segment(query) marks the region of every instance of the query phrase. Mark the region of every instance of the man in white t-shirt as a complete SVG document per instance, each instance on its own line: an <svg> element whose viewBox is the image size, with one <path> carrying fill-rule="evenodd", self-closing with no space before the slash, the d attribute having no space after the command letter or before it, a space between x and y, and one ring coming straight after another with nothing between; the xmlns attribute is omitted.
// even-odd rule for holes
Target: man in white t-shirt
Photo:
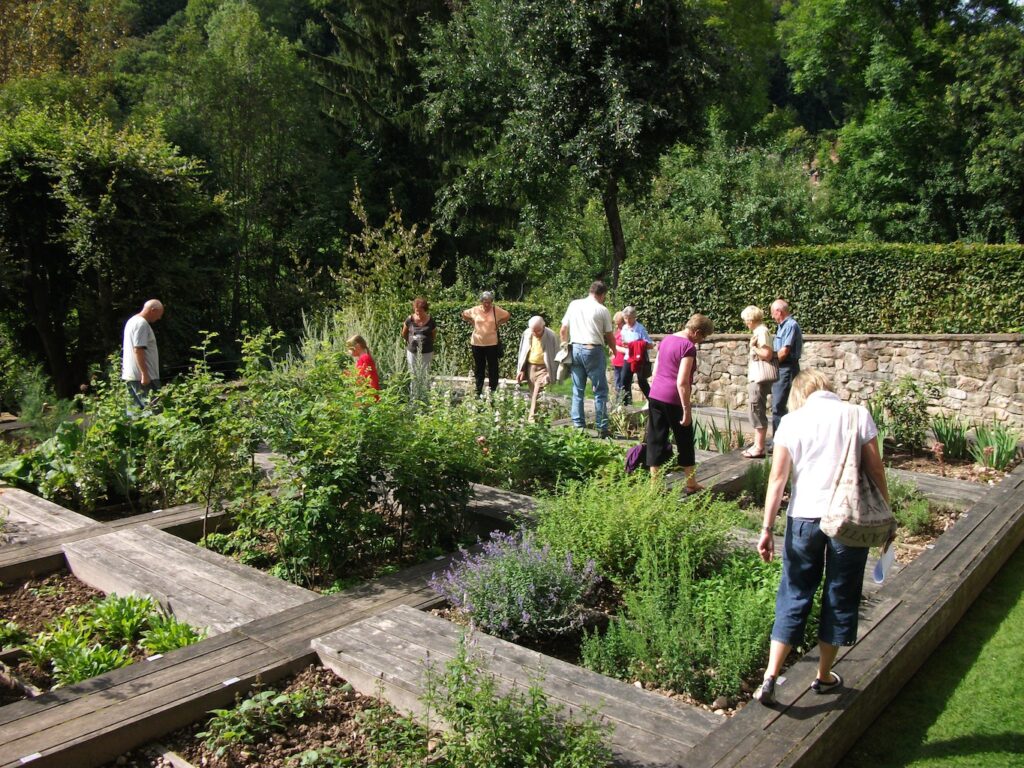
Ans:
<svg viewBox="0 0 1024 768"><path fill-rule="evenodd" d="M593 388L596 417L596 427L600 436L609 436L607 410L608 388L606 373L606 358L604 350L606 345L614 355L615 345L611 315L604 304L608 288L603 281L594 281L591 286L588 297L572 301L562 319L560 332L561 342L572 344L572 376L573 386L571 406L571 416L574 426L581 429L586 427L584 396L586 382L589 377Z"/></svg>
<svg viewBox="0 0 1024 768"><path fill-rule="evenodd" d="M150 395L160 387L159 355L155 335L151 325L162 317L165 308L159 300L151 299L146 301L141 311L129 319L125 325L123 337L122 376L131 395L140 408L145 408L149 405Z"/></svg>

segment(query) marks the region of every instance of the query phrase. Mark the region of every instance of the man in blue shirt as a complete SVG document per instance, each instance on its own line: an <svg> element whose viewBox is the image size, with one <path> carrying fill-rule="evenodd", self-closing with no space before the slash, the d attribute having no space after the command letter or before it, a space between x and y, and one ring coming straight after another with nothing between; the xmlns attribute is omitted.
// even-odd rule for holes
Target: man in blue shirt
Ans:
<svg viewBox="0 0 1024 768"><path fill-rule="evenodd" d="M799 362L802 352L803 339L801 330L797 322L790 312L789 304L781 298L774 301L771 306L771 316L778 326L773 343L773 347L778 366L778 378L772 386L772 412L773 436L782 418L788 411L787 404L793 379L800 371Z"/></svg>

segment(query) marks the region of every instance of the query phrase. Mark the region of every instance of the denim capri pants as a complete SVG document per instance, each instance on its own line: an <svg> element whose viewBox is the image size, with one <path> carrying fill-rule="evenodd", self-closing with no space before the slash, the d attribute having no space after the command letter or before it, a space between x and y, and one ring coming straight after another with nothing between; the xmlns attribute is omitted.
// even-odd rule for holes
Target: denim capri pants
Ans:
<svg viewBox="0 0 1024 768"><path fill-rule="evenodd" d="M820 617L819 640L835 646L853 645L857 639L858 610L862 592L863 577L869 551L868 547L849 547L836 542L820 531L820 519L788 517L786 527L781 580L776 601L775 620L771 635L772 639L794 647L802 643L813 600L824 573L824 581Z"/></svg>

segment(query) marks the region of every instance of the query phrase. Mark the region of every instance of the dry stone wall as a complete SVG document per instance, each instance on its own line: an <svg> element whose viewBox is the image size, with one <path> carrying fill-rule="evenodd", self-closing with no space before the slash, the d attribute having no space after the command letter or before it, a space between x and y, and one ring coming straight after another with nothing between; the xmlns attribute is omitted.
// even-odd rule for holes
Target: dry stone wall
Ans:
<svg viewBox="0 0 1024 768"><path fill-rule="evenodd" d="M940 396L931 402L931 410L971 420L994 419L1024 429L1024 334L985 334L981 335L806 335L800 367L817 367L833 375L837 393L845 400L863 402L870 398L882 382L910 375L920 381L936 383L940 388ZM748 335L715 335L700 347L694 403L742 410L746 406Z"/></svg>

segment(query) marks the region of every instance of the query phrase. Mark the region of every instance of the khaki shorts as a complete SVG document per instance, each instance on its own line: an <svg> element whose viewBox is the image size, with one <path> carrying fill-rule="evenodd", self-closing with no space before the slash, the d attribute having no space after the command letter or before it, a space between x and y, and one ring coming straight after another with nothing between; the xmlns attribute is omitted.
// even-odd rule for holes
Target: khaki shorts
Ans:
<svg viewBox="0 0 1024 768"><path fill-rule="evenodd" d="M748 383L748 413L752 428L757 429L766 429L768 425L767 410L766 404L773 382L765 381Z"/></svg>

